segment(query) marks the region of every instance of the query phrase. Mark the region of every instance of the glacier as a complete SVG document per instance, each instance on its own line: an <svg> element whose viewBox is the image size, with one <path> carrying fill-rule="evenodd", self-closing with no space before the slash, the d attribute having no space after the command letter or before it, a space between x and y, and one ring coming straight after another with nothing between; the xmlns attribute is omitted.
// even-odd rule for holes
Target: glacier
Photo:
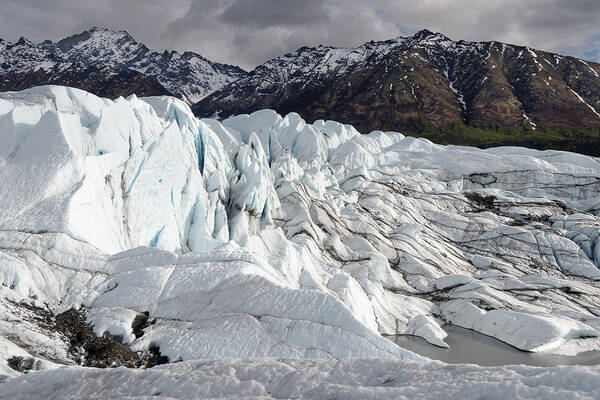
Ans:
<svg viewBox="0 0 600 400"><path fill-rule="evenodd" d="M473 365L450 365L437 362L426 363L379 359L349 359L345 360L303 359L282 360L274 359L254 359L250 360L200 360L164 365L144 370L136 370L123 368L103 369L74 367L28 374L0 385L0 397L21 400L53 398L60 399L191 399L377 399L404 400L416 399L435 400L442 398L473 400L487 399L546 400L562 400L566 399L595 400L600 396L597 380L599 372L598 367L575 366L548 368L534 368L522 366L511 366L484 368Z"/></svg>
<svg viewBox="0 0 600 400"><path fill-rule="evenodd" d="M525 351L570 354L600 349L600 159L571 153L510 147L486 149L442 145L392 132L359 133L351 125L321 120L309 124L294 112L283 117L268 109L223 120L197 119L185 102L169 97L102 99L78 89L45 85L20 92L0 93L0 360L0 376L15 377L22 375L7 364L11 356L31 357L38 370L75 364L62 337L45 329L30 311L31 306L57 314L73 307L82 309L97 335L115 337L137 352L156 346L172 361L251 358L386 359L419 365L429 361L396 345L381 335L412 334L445 348L443 324L451 323L492 336ZM138 337L131 324L143 312L153 321ZM74 374L89 374L78 368Z"/></svg>

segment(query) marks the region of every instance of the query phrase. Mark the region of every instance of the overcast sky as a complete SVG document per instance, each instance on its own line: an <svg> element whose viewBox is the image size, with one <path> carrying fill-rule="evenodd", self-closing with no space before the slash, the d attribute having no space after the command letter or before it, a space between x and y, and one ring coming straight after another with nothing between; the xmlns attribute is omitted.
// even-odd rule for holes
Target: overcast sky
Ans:
<svg viewBox="0 0 600 400"><path fill-rule="evenodd" d="M326 44L340 46L355 46L369 40L381 40L414 33L423 28L443 33L452 38L478 41L497 40L600 61L600 0L306 0L0 0L0 37L14 42L22 35L33 41L48 39L56 40L94 26L99 26L128 31L139 41L156 50L172 49L196 51L210 59L238 65L248 69L271 58L307 45Z"/></svg>

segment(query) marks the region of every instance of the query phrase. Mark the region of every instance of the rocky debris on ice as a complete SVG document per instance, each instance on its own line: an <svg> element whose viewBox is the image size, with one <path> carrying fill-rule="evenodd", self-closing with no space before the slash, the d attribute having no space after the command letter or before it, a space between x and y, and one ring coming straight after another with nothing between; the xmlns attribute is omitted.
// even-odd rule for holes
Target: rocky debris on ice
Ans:
<svg viewBox="0 0 600 400"><path fill-rule="evenodd" d="M8 350L1 353L2 374L19 375L6 364L9 357L31 355L60 364L65 357L46 358L35 349L65 348L66 342L46 336L29 320L11 317L14 302L41 307L55 314L83 306L96 335L117 338L138 353L158 348L170 360L253 357L382 358L422 359L383 338L381 334L417 334L435 345L446 346L442 324L449 322L488 334L527 351L572 352L599 348L600 244L600 161L573 153L512 148L480 149L436 144L387 131L361 135L351 126L331 121L304 122L296 113L284 116L265 110L224 120L196 119L184 102L167 97L104 100L77 89L49 86L0 94L0 284L1 339ZM18 328L31 333L26 343L18 343L7 333Z"/></svg>

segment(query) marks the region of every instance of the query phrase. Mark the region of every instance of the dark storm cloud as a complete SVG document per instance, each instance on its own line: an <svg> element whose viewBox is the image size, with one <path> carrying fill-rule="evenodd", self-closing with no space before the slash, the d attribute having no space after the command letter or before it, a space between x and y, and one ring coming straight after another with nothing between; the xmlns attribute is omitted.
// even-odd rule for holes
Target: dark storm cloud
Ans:
<svg viewBox="0 0 600 400"><path fill-rule="evenodd" d="M221 18L223 22L237 26L251 27L257 29L263 29L274 26L293 27L303 27L309 25L316 25L326 23L331 23L326 12L325 12L323 0L309 0L289 2L278 0L236 0L230 4L223 12Z"/></svg>
<svg viewBox="0 0 600 400"><path fill-rule="evenodd" d="M355 46L372 39L379 40L412 33L423 28L441 32L454 39L477 40L495 40L530 46L600 61L600 1L596 0L383 0L96 0L0 0L0 37L13 41L22 35L37 41L48 38L55 40L95 25L127 30L137 39L158 50L169 48L197 51L212 59L241 65L249 68L270 58L306 45L327 44L341 46Z"/></svg>
<svg viewBox="0 0 600 400"><path fill-rule="evenodd" d="M235 63L247 67L263 62L272 57L288 52L304 45L328 44L345 46L358 44L371 39L383 39L396 36L401 32L393 21L384 21L377 15L377 11L370 3L361 1L315 0L296 1L274 0L194 0L186 14L182 17L172 22L166 32L166 40L188 42L202 38L202 52L210 57Z"/></svg>

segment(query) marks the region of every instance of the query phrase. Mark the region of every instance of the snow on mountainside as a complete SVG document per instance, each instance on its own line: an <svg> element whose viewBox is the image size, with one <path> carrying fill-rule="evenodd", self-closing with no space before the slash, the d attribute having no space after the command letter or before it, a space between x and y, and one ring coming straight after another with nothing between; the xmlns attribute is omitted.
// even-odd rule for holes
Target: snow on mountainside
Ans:
<svg viewBox="0 0 600 400"><path fill-rule="evenodd" d="M145 45L138 42L125 31L113 31L102 28L94 28L64 39L56 43L45 41L37 45L23 38L13 44L0 40L0 73L35 71L42 68L46 71L62 72L73 64L97 67L114 71L133 70L155 78L171 93L178 95L190 102L195 102L219 88L244 76L246 72L237 67L209 61L200 55L192 52L179 53L175 51L159 53L148 49Z"/></svg>
<svg viewBox="0 0 600 400"><path fill-rule="evenodd" d="M63 336L50 330L32 310L60 313L72 307L82 307L96 334L116 337L136 352L156 348L172 361L215 358L274 357L423 359L380 336L397 332L418 335L435 345L446 346L442 323L452 323L493 336L523 350L567 354L600 349L600 160L572 153L507 147L484 150L466 147L443 146L397 133L376 131L362 136L350 125L320 120L309 125L296 114L281 116L269 109L220 121L195 118L185 102L169 97L102 99L80 90L53 85L0 95L0 311L7 317L0 319L0 375L20 375L9 363L13 356L29 357L38 370L84 361L86 354L73 358ZM141 330L134 326L144 312L149 323Z"/></svg>

